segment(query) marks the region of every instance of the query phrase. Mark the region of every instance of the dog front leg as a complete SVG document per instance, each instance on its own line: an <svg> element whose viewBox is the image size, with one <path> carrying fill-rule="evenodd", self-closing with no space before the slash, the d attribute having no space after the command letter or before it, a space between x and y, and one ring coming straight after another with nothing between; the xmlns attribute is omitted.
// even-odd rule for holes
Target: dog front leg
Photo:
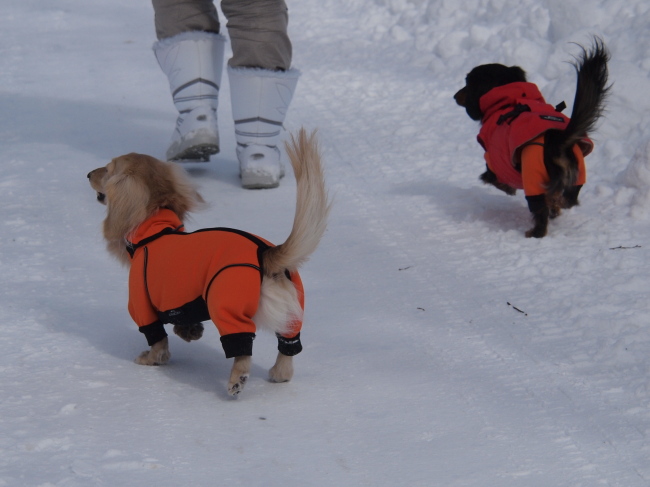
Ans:
<svg viewBox="0 0 650 487"><path fill-rule="evenodd" d="M534 226L524 234L528 238L543 238L547 233L548 224L549 218L549 208L545 206L533 212L533 216Z"/></svg>
<svg viewBox="0 0 650 487"><path fill-rule="evenodd" d="M202 323L196 323L189 325L175 325L173 329L174 333L186 342L190 342L195 340L199 340L202 336L204 331L204 327Z"/></svg>
<svg viewBox="0 0 650 487"><path fill-rule="evenodd" d="M168 338L166 337L151 346L150 350L144 351L135 359L135 363L142 365L147 365L151 366L156 365L162 365L168 362L171 356L168 345Z"/></svg>
<svg viewBox="0 0 650 487"><path fill-rule="evenodd" d="M277 383L290 381L292 377L294 372L293 365L292 356L288 356L283 354L279 352L276 361L275 365L269 370L269 378L271 382Z"/></svg>
<svg viewBox="0 0 650 487"><path fill-rule="evenodd" d="M498 189L511 196L516 194L516 189L504 183L499 182L496 174L489 169L488 168L485 172L480 175L479 179L486 184L492 185Z"/></svg>
<svg viewBox="0 0 650 487"><path fill-rule="evenodd" d="M234 362L232 367L227 389L229 395L236 397L243 389L249 377L252 360L252 356L238 356L234 358Z"/></svg>

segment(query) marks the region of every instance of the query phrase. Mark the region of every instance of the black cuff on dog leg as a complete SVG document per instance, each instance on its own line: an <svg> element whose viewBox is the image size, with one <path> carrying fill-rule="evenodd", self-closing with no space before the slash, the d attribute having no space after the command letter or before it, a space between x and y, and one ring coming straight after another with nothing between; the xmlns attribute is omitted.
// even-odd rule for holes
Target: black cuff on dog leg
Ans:
<svg viewBox="0 0 650 487"><path fill-rule="evenodd" d="M147 340L148 345L151 346L168 336L161 321L157 321L153 323L145 326L139 327L139 331L144 334Z"/></svg>
<svg viewBox="0 0 650 487"><path fill-rule="evenodd" d="M300 332L295 337L289 338L284 337L280 335L276 335L278 340L278 351L284 355L289 356L293 356L299 354L303 348L300 339Z"/></svg>
<svg viewBox="0 0 650 487"><path fill-rule="evenodd" d="M526 196L527 204L528 202L528 207L531 213L536 213L546 207L546 197L543 193L542 195Z"/></svg>
<svg viewBox="0 0 650 487"><path fill-rule="evenodd" d="M229 358L240 356L252 356L253 341L255 338L255 334L246 332L244 333L237 333L225 335L220 338L226 357Z"/></svg>

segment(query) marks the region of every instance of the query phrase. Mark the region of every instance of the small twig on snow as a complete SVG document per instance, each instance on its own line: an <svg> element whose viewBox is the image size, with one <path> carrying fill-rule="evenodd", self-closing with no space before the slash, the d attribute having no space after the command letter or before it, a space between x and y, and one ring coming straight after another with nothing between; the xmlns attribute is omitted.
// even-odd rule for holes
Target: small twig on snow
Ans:
<svg viewBox="0 0 650 487"><path fill-rule="evenodd" d="M636 246L629 247L621 246L610 248L610 250L624 250L641 248L641 246L639 245L634 245Z"/></svg>
<svg viewBox="0 0 650 487"><path fill-rule="evenodd" d="M525 314L523 315L528 316L528 314L522 310L513 305L509 302L507 302L507 305L511 306L513 309L520 313Z"/></svg>

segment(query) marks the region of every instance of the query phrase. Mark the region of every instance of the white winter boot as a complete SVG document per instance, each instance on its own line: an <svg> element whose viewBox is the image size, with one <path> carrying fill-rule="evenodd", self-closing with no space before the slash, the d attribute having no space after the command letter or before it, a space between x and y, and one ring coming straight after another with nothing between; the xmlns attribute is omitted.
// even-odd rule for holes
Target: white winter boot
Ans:
<svg viewBox="0 0 650 487"><path fill-rule="evenodd" d="M284 174L280 158L280 151L278 147L281 137L282 126L300 74L298 70L275 71L253 68L236 68L228 67L232 106L237 146L237 154L240 165L240 171L243 187L250 189L278 187L280 179Z"/></svg>
<svg viewBox="0 0 650 487"><path fill-rule="evenodd" d="M167 161L180 160L202 162L209 161L209 155L219 153L219 140L217 120L218 99L224 60L225 37L219 34L198 31L184 33L156 42L153 49L162 71L167 75L174 103L179 113L169 149L166 154Z"/></svg>

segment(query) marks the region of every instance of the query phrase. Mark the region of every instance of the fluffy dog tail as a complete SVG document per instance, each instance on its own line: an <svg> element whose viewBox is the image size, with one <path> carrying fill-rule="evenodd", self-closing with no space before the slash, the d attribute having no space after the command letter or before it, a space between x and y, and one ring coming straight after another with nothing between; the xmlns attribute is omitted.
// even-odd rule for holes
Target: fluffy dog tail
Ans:
<svg viewBox="0 0 650 487"><path fill-rule="evenodd" d="M577 73L577 87L570 122L564 130L549 130L545 135L545 161L551 181L549 189L550 193L561 193L564 189L574 185L578 174L577 161L573 152L573 146L586 136L595 126L597 121L603 112L606 98L610 89L607 85L608 75L607 61L611 58L601 38L595 37L593 47L588 51L582 47L582 54L575 66Z"/></svg>
<svg viewBox="0 0 650 487"><path fill-rule="evenodd" d="M264 253L263 262L265 275L269 277L276 277L287 271L294 272L303 264L316 249L326 229L330 205L326 188L319 149L314 131L308 136L303 128L298 132L297 137L291 136L291 142L286 144L286 149L293 168L297 183L296 208L293 227L289 236L284 243L268 250Z"/></svg>
<svg viewBox="0 0 650 487"><path fill-rule="evenodd" d="M296 137L292 136L286 147L297 181L297 201L293 227L287 240L282 244L265 251L262 258L264 271L259 308L254 318L255 324L279 335L291 334L294 321L302 321L302 310L297 290L286 274L287 271L294 272L303 264L316 249L326 229L330 205L327 194L318 146L314 131L310 136L301 128Z"/></svg>

